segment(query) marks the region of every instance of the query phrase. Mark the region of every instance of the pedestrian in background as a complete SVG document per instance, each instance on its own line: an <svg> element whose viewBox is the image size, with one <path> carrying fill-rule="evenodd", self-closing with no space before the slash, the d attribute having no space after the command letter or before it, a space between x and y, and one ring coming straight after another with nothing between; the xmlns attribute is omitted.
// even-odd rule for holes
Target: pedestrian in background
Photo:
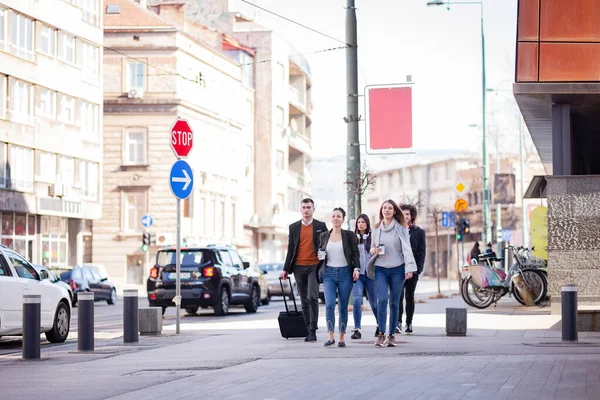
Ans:
<svg viewBox="0 0 600 400"><path fill-rule="evenodd" d="M373 246L370 252L375 257L369 263L368 273L370 277L374 276L376 283L377 301L377 317L380 333L375 342L375 346L381 347L385 344L389 347L396 347L395 333L399 315L399 309L400 295L405 279L410 279L417 270L417 266L411 248L408 233L407 223L402 212L393 200L387 200L382 204L379 214L380 219L373 231ZM389 324L386 325L388 302L390 311ZM390 335L385 339L386 326Z"/></svg>
<svg viewBox="0 0 600 400"><path fill-rule="evenodd" d="M377 301L375 287L375 280L367 278L366 271L368 262L371 258L370 251L372 243L370 220L366 214L361 214L356 221L355 232L358 243L358 248L360 259L360 274L358 278L354 283L352 291L353 303L354 332L351 337L353 339L361 339L362 300L364 291L366 288L369 303L374 316L377 316ZM375 338L379 333L379 327L376 327Z"/></svg>
<svg viewBox="0 0 600 400"><path fill-rule="evenodd" d="M289 273L294 273L296 282L301 298L301 305L304 321L307 325L308 335L304 341L308 342L317 342L316 331L318 327L319 295L319 284L317 280L317 268L319 261L317 257L318 247L318 242L320 234L327 231L327 224L312 218L315 210L313 199L306 198L301 201L301 209L302 219L289 226L289 232L287 253L281 278L286 280Z"/></svg>
<svg viewBox="0 0 600 400"><path fill-rule="evenodd" d="M413 334L412 324L415 307L415 292L419 276L422 272L424 267L426 252L426 238L425 231L415 224L417 216L417 209L414 205L402 204L400 208L407 222L410 242L412 251L417 267L417 272L413 274L412 278L406 279L400 296L398 325L395 333L401 333L402 329L402 321L404 305L403 299L406 298L406 319L405 334L409 335Z"/></svg>
<svg viewBox="0 0 600 400"><path fill-rule="evenodd" d="M332 213L331 218L332 229L321 234L319 242L319 258L321 262L319 270L319 274L322 278L324 289L328 338L324 345L328 347L334 345L336 296L339 303L339 328L338 347L345 347L345 336L348 318L348 305L353 283L360 275L360 260L356 237L353 232L341 228L346 216L345 211L341 208L335 208Z"/></svg>
<svg viewBox="0 0 600 400"><path fill-rule="evenodd" d="M472 249L471 250L467 261L469 265L472 262L470 261L474 259L477 261L480 254L481 254L480 247L480 246L478 242L475 242L475 243Z"/></svg>

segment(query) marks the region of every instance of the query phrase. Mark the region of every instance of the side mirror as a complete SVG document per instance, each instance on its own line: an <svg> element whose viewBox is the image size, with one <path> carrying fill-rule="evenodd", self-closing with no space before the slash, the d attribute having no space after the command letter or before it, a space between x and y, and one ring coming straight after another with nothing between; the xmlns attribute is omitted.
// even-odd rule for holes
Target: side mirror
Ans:
<svg viewBox="0 0 600 400"><path fill-rule="evenodd" d="M40 270L40 280L44 280L49 279L49 275L47 271L46 270L42 270L41 272Z"/></svg>
<svg viewBox="0 0 600 400"><path fill-rule="evenodd" d="M243 262L243 269L248 269L250 267L250 263L248 262Z"/></svg>

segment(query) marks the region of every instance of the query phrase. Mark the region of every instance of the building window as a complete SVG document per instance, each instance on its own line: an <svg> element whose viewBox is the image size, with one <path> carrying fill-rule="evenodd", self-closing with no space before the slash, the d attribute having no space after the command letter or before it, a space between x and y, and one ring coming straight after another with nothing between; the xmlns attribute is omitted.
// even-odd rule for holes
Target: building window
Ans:
<svg viewBox="0 0 600 400"><path fill-rule="evenodd" d="M7 152L8 144L0 142L0 187L5 188L7 187L8 179L8 170L7 166L8 166Z"/></svg>
<svg viewBox="0 0 600 400"><path fill-rule="evenodd" d="M54 57L56 56L57 32L56 30L50 27L45 25L40 25L40 36L39 51L49 56Z"/></svg>
<svg viewBox="0 0 600 400"><path fill-rule="evenodd" d="M211 204L209 212L210 217L209 218L211 223L210 228L209 230L213 237L215 237L217 229L216 224L217 209L216 202L215 200L211 200Z"/></svg>
<svg viewBox="0 0 600 400"><path fill-rule="evenodd" d="M32 114L32 103L33 98L32 94L33 88L31 84L11 78L10 91L10 108L12 115L12 119L22 122L30 123Z"/></svg>
<svg viewBox="0 0 600 400"><path fill-rule="evenodd" d="M79 160L77 164L77 168L76 175L77 176L76 187L79 187L81 191L81 196L92 199L96 199L98 194L98 183L99 179L98 174L98 164L93 162L88 162L83 160Z"/></svg>
<svg viewBox="0 0 600 400"><path fill-rule="evenodd" d="M188 198L184 199L183 204L183 217L186 218L193 218L192 212L192 208L193 200L192 201L193 196L191 194Z"/></svg>
<svg viewBox="0 0 600 400"><path fill-rule="evenodd" d="M236 221L237 223L236 216L236 204L232 204L231 207L231 227L232 231L231 238L234 239L236 238Z"/></svg>
<svg viewBox="0 0 600 400"><path fill-rule="evenodd" d="M276 115L276 122L279 127L283 127L284 125L284 121L285 115L283 107L277 106Z"/></svg>
<svg viewBox="0 0 600 400"><path fill-rule="evenodd" d="M41 264L47 267L62 266L67 266L68 256L68 247L67 218L63 218L51 216L41 216L41 238L42 249Z"/></svg>
<svg viewBox="0 0 600 400"><path fill-rule="evenodd" d="M75 37L71 35L64 32L60 32L59 37L59 42L60 50L59 54L61 60L71 64L75 64Z"/></svg>
<svg viewBox="0 0 600 400"><path fill-rule="evenodd" d="M147 165L147 133L139 130L134 130L126 132L125 142L124 157L124 165Z"/></svg>
<svg viewBox="0 0 600 400"><path fill-rule="evenodd" d="M6 9L0 7L0 49L5 50L6 30L6 25L7 27L6 18Z"/></svg>
<svg viewBox="0 0 600 400"><path fill-rule="evenodd" d="M33 176L34 166L33 149L10 145L10 152L9 168L10 172L10 188L15 190L26 191L31 191L33 187Z"/></svg>
<svg viewBox="0 0 600 400"><path fill-rule="evenodd" d="M215 236L218 240L224 237L225 219L225 204L223 201L219 201L217 207L218 205L218 207L215 214L217 218L216 223L216 229Z"/></svg>
<svg viewBox="0 0 600 400"><path fill-rule="evenodd" d="M84 73L89 76L95 78L99 76L99 48L92 44L85 42L81 43L82 56L82 60L86 60L82 62Z"/></svg>
<svg viewBox="0 0 600 400"><path fill-rule="evenodd" d="M279 170L283 170L284 168L284 152L279 150L277 150L276 153L276 168Z"/></svg>
<svg viewBox="0 0 600 400"><path fill-rule="evenodd" d="M0 118L5 118L6 116L7 98L6 93L7 95L7 76L3 75L0 74Z"/></svg>
<svg viewBox="0 0 600 400"><path fill-rule="evenodd" d="M402 187L403 183L403 170L399 170L398 173L399 181L398 179L399 187Z"/></svg>
<svg viewBox="0 0 600 400"><path fill-rule="evenodd" d="M98 25L98 7L99 3L98 0L80 0L80 6L82 10L82 20L87 23L96 26Z"/></svg>
<svg viewBox="0 0 600 400"><path fill-rule="evenodd" d="M40 182L51 183L56 183L57 171L56 154L51 153L36 151L36 181Z"/></svg>
<svg viewBox="0 0 600 400"><path fill-rule="evenodd" d="M198 218L200 226L200 236L202 236L206 235L206 199L202 198L201 198L199 202L198 214L199 213Z"/></svg>
<svg viewBox="0 0 600 400"><path fill-rule="evenodd" d="M69 96L60 94L60 99L59 120L65 123L74 124L75 120L75 99Z"/></svg>
<svg viewBox="0 0 600 400"><path fill-rule="evenodd" d="M17 13L13 13L12 24L12 33L11 37L12 53L18 56L32 61L34 57L33 51L34 41L34 27L33 20Z"/></svg>
<svg viewBox="0 0 600 400"><path fill-rule="evenodd" d="M127 85L126 90L129 91L133 89L139 90L143 90L145 86L144 84L145 80L145 64L136 62L128 63L127 81Z"/></svg>
<svg viewBox="0 0 600 400"><path fill-rule="evenodd" d="M75 175L75 170L74 158L61 156L59 160L59 181L64 187L64 194L66 197L69 193L71 188L74 187Z"/></svg>
<svg viewBox="0 0 600 400"><path fill-rule="evenodd" d="M41 87L37 87L39 99L37 107L37 115L48 118L55 119L56 117L56 92Z"/></svg>
<svg viewBox="0 0 600 400"><path fill-rule="evenodd" d="M284 65L278 62L276 64L276 69L275 73L276 75L277 83L280 87L284 87L285 83L285 69Z"/></svg>
<svg viewBox="0 0 600 400"><path fill-rule="evenodd" d="M125 232L138 232L141 228L141 224L140 222L142 217L146 212L147 207L146 204L146 192L123 192L123 228Z"/></svg>
<svg viewBox="0 0 600 400"><path fill-rule="evenodd" d="M82 100L80 107L81 111L80 117L81 121L82 134L84 138L94 141L97 141L99 136L99 106Z"/></svg>

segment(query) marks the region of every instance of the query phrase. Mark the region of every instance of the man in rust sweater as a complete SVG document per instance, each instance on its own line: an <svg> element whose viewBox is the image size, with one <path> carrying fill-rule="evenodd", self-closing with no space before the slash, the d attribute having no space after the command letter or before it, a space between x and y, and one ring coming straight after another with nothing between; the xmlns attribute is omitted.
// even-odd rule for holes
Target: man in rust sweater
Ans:
<svg viewBox="0 0 600 400"><path fill-rule="evenodd" d="M315 210L313 199L306 198L301 201L301 209L302 219L289 226L289 233L287 254L283 270L281 277L286 280L289 274L293 272L301 298L301 304L304 320L309 331L306 342L317 342L316 332L318 323L319 297L319 284L317 280L318 250L319 235L327 230L326 224L312 218Z"/></svg>

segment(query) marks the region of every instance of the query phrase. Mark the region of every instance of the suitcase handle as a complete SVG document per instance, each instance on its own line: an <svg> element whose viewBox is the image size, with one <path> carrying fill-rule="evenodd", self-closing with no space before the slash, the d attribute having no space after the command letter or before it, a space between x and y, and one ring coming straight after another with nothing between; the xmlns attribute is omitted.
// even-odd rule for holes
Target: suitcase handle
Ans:
<svg viewBox="0 0 600 400"><path fill-rule="evenodd" d="M283 283L283 279L279 278L281 288L285 306L286 310L287 313L290 314L284 290ZM290 288L294 305L295 311L298 312L298 310L297 305L295 300L295 296L293 292L293 288L291 284L291 278L288 276L287 280L289 280Z"/></svg>

